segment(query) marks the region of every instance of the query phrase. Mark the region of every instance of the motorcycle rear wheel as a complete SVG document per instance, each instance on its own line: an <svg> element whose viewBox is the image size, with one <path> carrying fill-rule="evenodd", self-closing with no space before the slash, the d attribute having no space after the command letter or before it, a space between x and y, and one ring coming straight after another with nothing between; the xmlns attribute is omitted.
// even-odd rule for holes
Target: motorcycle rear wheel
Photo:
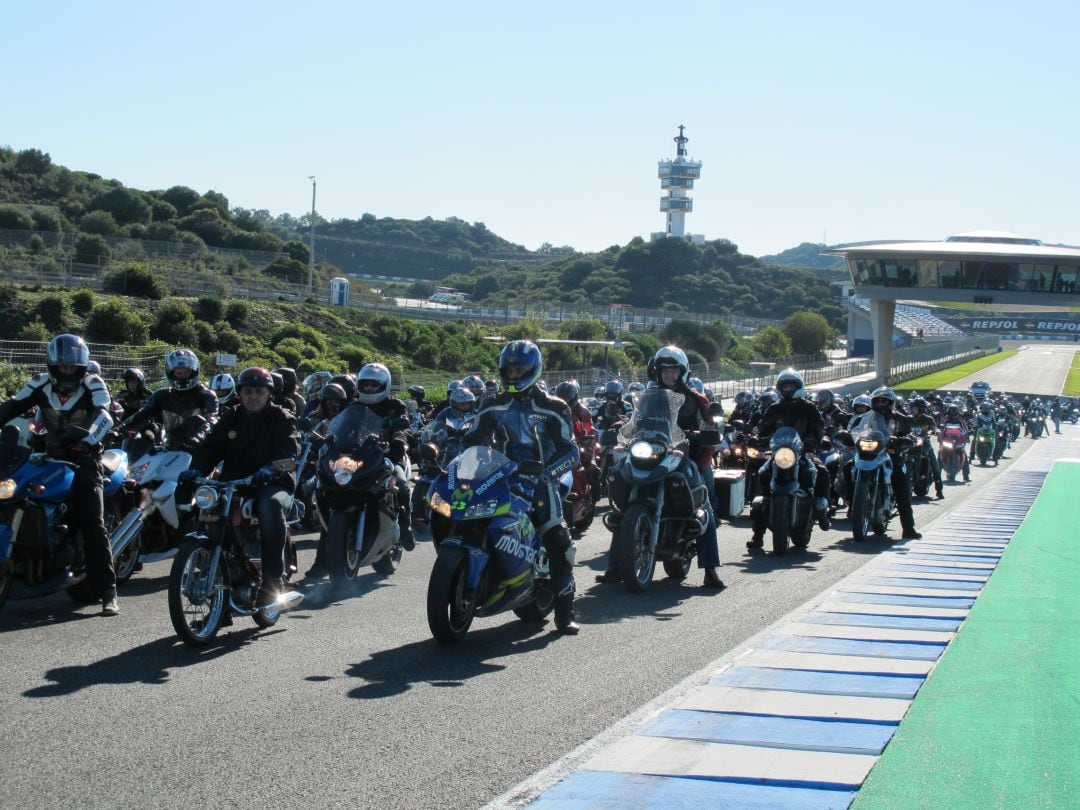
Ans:
<svg viewBox="0 0 1080 810"><path fill-rule="evenodd" d="M426 602L428 623L433 636L439 643L446 644L456 643L465 637L473 619L476 606L475 596L467 598L464 592L468 573L467 556L458 549L440 550L429 579Z"/></svg>
<svg viewBox="0 0 1080 810"><path fill-rule="evenodd" d="M646 591L651 583L656 561L655 549L650 549L649 544L653 521L652 511L644 505L636 503L628 507L621 520L618 532L617 554L618 568L625 586L632 594Z"/></svg>
<svg viewBox="0 0 1080 810"><path fill-rule="evenodd" d="M535 597L534 601L520 608L515 608L513 612L523 621L530 623L539 623L545 620L554 608L555 598L555 593L549 581L538 582L534 581L534 591Z"/></svg>
<svg viewBox="0 0 1080 810"><path fill-rule="evenodd" d="M791 501L789 495L773 495L770 499L770 506L769 523L772 535L773 547L773 553L777 556L785 556L788 550L790 529Z"/></svg>
<svg viewBox="0 0 1080 810"><path fill-rule="evenodd" d="M853 539L858 542L864 541L870 532L870 518L871 508L870 482L861 477L856 483L850 511L852 527ZM876 501L876 491L873 496Z"/></svg>
<svg viewBox="0 0 1080 810"><path fill-rule="evenodd" d="M211 642L217 634L227 608L228 590L224 572L225 560L220 559L214 581L210 585L209 602L190 599L194 588L205 589L214 550L212 542L208 540L190 540L182 546L173 561L171 569L168 590L168 601L170 617L174 628L181 640L190 646L201 647Z"/></svg>

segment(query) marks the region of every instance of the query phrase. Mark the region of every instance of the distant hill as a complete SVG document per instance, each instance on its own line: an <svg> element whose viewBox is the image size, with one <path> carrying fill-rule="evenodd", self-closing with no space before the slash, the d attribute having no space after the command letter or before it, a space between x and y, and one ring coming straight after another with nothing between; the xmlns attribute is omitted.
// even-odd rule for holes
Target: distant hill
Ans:
<svg viewBox="0 0 1080 810"><path fill-rule="evenodd" d="M830 247L821 243L814 243L804 242L796 247L790 248L778 254L759 257L762 262L769 265L792 266L816 270L837 271L841 276L844 272L844 262L841 257L820 255Z"/></svg>

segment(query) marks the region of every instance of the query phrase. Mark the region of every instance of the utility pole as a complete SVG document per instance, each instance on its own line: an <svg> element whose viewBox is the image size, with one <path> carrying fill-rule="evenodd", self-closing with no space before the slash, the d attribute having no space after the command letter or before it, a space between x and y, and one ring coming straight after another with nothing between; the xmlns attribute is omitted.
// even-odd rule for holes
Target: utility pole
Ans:
<svg viewBox="0 0 1080 810"><path fill-rule="evenodd" d="M309 246L308 281L307 290L310 297L313 291L313 282L315 255L315 246L314 242L316 209L316 178L313 176L308 176L312 183L312 203L310 227Z"/></svg>

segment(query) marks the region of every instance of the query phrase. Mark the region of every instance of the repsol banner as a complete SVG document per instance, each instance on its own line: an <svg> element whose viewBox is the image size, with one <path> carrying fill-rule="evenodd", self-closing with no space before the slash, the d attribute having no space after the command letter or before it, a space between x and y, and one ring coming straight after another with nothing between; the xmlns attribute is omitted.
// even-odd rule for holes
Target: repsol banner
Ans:
<svg viewBox="0 0 1080 810"><path fill-rule="evenodd" d="M944 319L952 325L969 332L994 332L1013 333L1017 332L1059 334L1080 334L1080 320L1048 319L1025 317L1004 317L1000 318Z"/></svg>

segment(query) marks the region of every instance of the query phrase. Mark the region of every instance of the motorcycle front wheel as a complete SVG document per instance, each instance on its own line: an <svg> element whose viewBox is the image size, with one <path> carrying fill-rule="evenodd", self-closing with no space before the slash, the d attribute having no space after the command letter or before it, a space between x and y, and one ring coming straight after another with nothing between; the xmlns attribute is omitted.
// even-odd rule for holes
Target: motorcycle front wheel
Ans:
<svg viewBox="0 0 1080 810"><path fill-rule="evenodd" d="M550 614L554 607L555 593L549 581L534 581L534 601L520 608L515 608L513 612L523 621L530 623L540 623Z"/></svg>
<svg viewBox="0 0 1080 810"><path fill-rule="evenodd" d="M618 570L627 589L634 593L646 591L652 580L656 560L655 549L649 547L653 521L652 510L644 505L635 503L628 507L619 524L617 548Z"/></svg>
<svg viewBox="0 0 1080 810"><path fill-rule="evenodd" d="M876 491L871 494L870 482L863 477L856 482L850 511L853 539L860 542L866 539L870 531L872 505L871 501L876 499Z"/></svg>
<svg viewBox="0 0 1080 810"><path fill-rule="evenodd" d="M770 499L770 508L769 521L773 542L773 553L777 556L785 556L788 550L792 504L789 495L774 495Z"/></svg>
<svg viewBox="0 0 1080 810"><path fill-rule="evenodd" d="M475 595L465 595L468 569L468 557L457 548L440 549L429 579L427 594L427 615L429 627L434 638L443 645L460 641L467 633L473 619L476 605Z"/></svg>
<svg viewBox="0 0 1080 810"><path fill-rule="evenodd" d="M188 645L198 647L203 646L211 642L218 632L227 607L228 591L224 574L225 561L221 558L213 581L209 581L211 563L214 555L214 544L208 539L190 540L182 546L173 561L168 588L168 602L171 621L179 637Z"/></svg>
<svg viewBox="0 0 1080 810"><path fill-rule="evenodd" d="M358 513L334 510L331 513L325 539L326 545L327 564L331 581L337 583L354 580L359 570L361 557L353 539Z"/></svg>

